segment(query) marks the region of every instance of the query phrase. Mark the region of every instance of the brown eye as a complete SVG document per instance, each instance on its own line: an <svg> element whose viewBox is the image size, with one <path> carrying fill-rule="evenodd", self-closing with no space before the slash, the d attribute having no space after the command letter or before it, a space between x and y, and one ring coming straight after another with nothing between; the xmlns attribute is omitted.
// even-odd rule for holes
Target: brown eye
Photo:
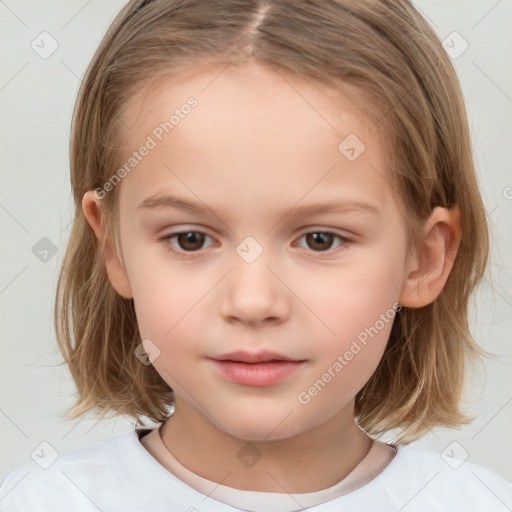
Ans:
<svg viewBox="0 0 512 512"><path fill-rule="evenodd" d="M178 253L191 253L196 252L202 249L206 238L210 238L209 236L201 232L191 231L185 231L187 232L172 233L161 238L160 240L166 249Z"/></svg>
<svg viewBox="0 0 512 512"><path fill-rule="evenodd" d="M321 232L317 233L310 233L306 235L306 239L309 246L314 249L323 250L327 250L331 248L334 238L332 233L324 233Z"/></svg>
<svg viewBox="0 0 512 512"><path fill-rule="evenodd" d="M179 248L188 251L192 251L199 250L204 243L205 235L201 233L195 232L186 232L175 235Z"/></svg>
<svg viewBox="0 0 512 512"><path fill-rule="evenodd" d="M315 252L326 252L332 249L336 239L341 240L334 248L336 248L349 242L350 240L342 236L332 232L326 231L316 231L304 234L300 239L305 239L307 248L312 250Z"/></svg>

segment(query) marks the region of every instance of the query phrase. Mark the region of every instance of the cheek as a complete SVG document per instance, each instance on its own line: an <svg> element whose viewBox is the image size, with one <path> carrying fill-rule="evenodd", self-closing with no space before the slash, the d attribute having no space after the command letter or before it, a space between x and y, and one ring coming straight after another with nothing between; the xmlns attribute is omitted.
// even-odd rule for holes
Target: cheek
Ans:
<svg viewBox="0 0 512 512"><path fill-rule="evenodd" d="M140 288L136 286L134 290L134 301L138 324L141 336L156 340L164 344L169 340L175 337L177 332L190 325L191 319L193 323L198 310L194 305L198 303L207 290L194 289L189 279L186 284L174 279L166 282L162 274L155 280L147 279Z"/></svg>
<svg viewBox="0 0 512 512"><path fill-rule="evenodd" d="M347 321L336 324L337 331L335 335L319 340L319 346L323 347L316 353L316 359L303 387L297 397L297 402L318 420L326 420L342 407L346 406L364 386L375 372L384 353L392 326L395 314L394 310L389 310L388 314L389 318L375 321L373 316L369 315L372 320L365 323L348 315Z"/></svg>
<svg viewBox="0 0 512 512"><path fill-rule="evenodd" d="M137 321L142 338L151 338L161 339L187 312L192 302L197 301L198 285L188 273L176 272L176 267L171 267L164 248L159 246L157 242L144 241L140 243L127 229L126 244L123 252L137 316ZM131 232L137 232L134 227Z"/></svg>
<svg viewBox="0 0 512 512"><path fill-rule="evenodd" d="M310 376L310 384L318 383L317 388L322 389L323 400L333 400L340 404L352 397L361 389L375 371L385 350L396 314L395 305L400 291L401 270L395 263L393 254L384 255L382 250L360 258L337 272L327 272L323 275L316 274L314 279L307 280L309 287L305 286L298 292L304 295L318 319L319 333L315 350L316 363Z"/></svg>
<svg viewBox="0 0 512 512"><path fill-rule="evenodd" d="M178 351L183 354L188 353L192 355L199 353L204 342L205 306L209 300L209 295L219 278L215 275L205 275L206 272L176 271L176 266L167 265L163 258L138 266L130 277L138 326L142 339L149 338L157 345L163 356L168 357L170 353Z"/></svg>
<svg viewBox="0 0 512 512"><path fill-rule="evenodd" d="M330 340L327 344L336 347L339 340L350 340L356 337L367 328L371 327L378 322L379 330L385 330L379 320L384 315L393 316L393 306L399 295L401 288L401 270L381 256L375 257L367 257L336 271L325 271L321 273L315 273L314 277L304 276L303 280L297 279L297 295L308 299L303 300L311 305L311 309L323 326L320 332L324 332L323 339ZM386 326L390 323L389 318Z"/></svg>

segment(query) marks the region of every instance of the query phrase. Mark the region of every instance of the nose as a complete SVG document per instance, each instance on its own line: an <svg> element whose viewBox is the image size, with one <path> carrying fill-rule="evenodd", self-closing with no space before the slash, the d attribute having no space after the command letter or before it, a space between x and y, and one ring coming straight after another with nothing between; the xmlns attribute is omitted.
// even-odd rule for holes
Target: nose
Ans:
<svg viewBox="0 0 512 512"><path fill-rule="evenodd" d="M271 267L272 263L262 254L256 261L249 263L241 260L236 263L233 269L224 279L220 309L220 313L225 320L231 323L237 322L253 326L269 323L280 323L286 320L290 314L291 298L291 292L279 277L277 271Z"/></svg>

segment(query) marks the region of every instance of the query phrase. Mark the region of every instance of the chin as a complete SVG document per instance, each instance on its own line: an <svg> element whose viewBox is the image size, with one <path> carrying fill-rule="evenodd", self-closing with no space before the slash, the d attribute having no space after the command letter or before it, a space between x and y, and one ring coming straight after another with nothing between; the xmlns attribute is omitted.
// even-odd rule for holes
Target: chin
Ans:
<svg viewBox="0 0 512 512"><path fill-rule="evenodd" d="M240 415L233 417L229 419L225 418L222 422L225 428L226 433L235 438L249 442L264 442L275 441L292 438L308 429L307 425L301 423L294 410L290 415L289 410L285 415L282 411L278 414L269 414L268 412L248 414L240 413Z"/></svg>

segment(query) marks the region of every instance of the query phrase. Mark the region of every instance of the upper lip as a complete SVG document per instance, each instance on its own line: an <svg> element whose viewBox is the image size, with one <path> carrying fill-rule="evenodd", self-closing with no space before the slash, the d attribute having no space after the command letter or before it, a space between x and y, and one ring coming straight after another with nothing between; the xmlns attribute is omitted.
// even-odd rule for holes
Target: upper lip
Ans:
<svg viewBox="0 0 512 512"><path fill-rule="evenodd" d="M236 351L216 356L211 358L220 361L232 361L248 363L257 363L275 361L293 361L297 362L303 360L296 359L270 351L265 350L258 352Z"/></svg>

